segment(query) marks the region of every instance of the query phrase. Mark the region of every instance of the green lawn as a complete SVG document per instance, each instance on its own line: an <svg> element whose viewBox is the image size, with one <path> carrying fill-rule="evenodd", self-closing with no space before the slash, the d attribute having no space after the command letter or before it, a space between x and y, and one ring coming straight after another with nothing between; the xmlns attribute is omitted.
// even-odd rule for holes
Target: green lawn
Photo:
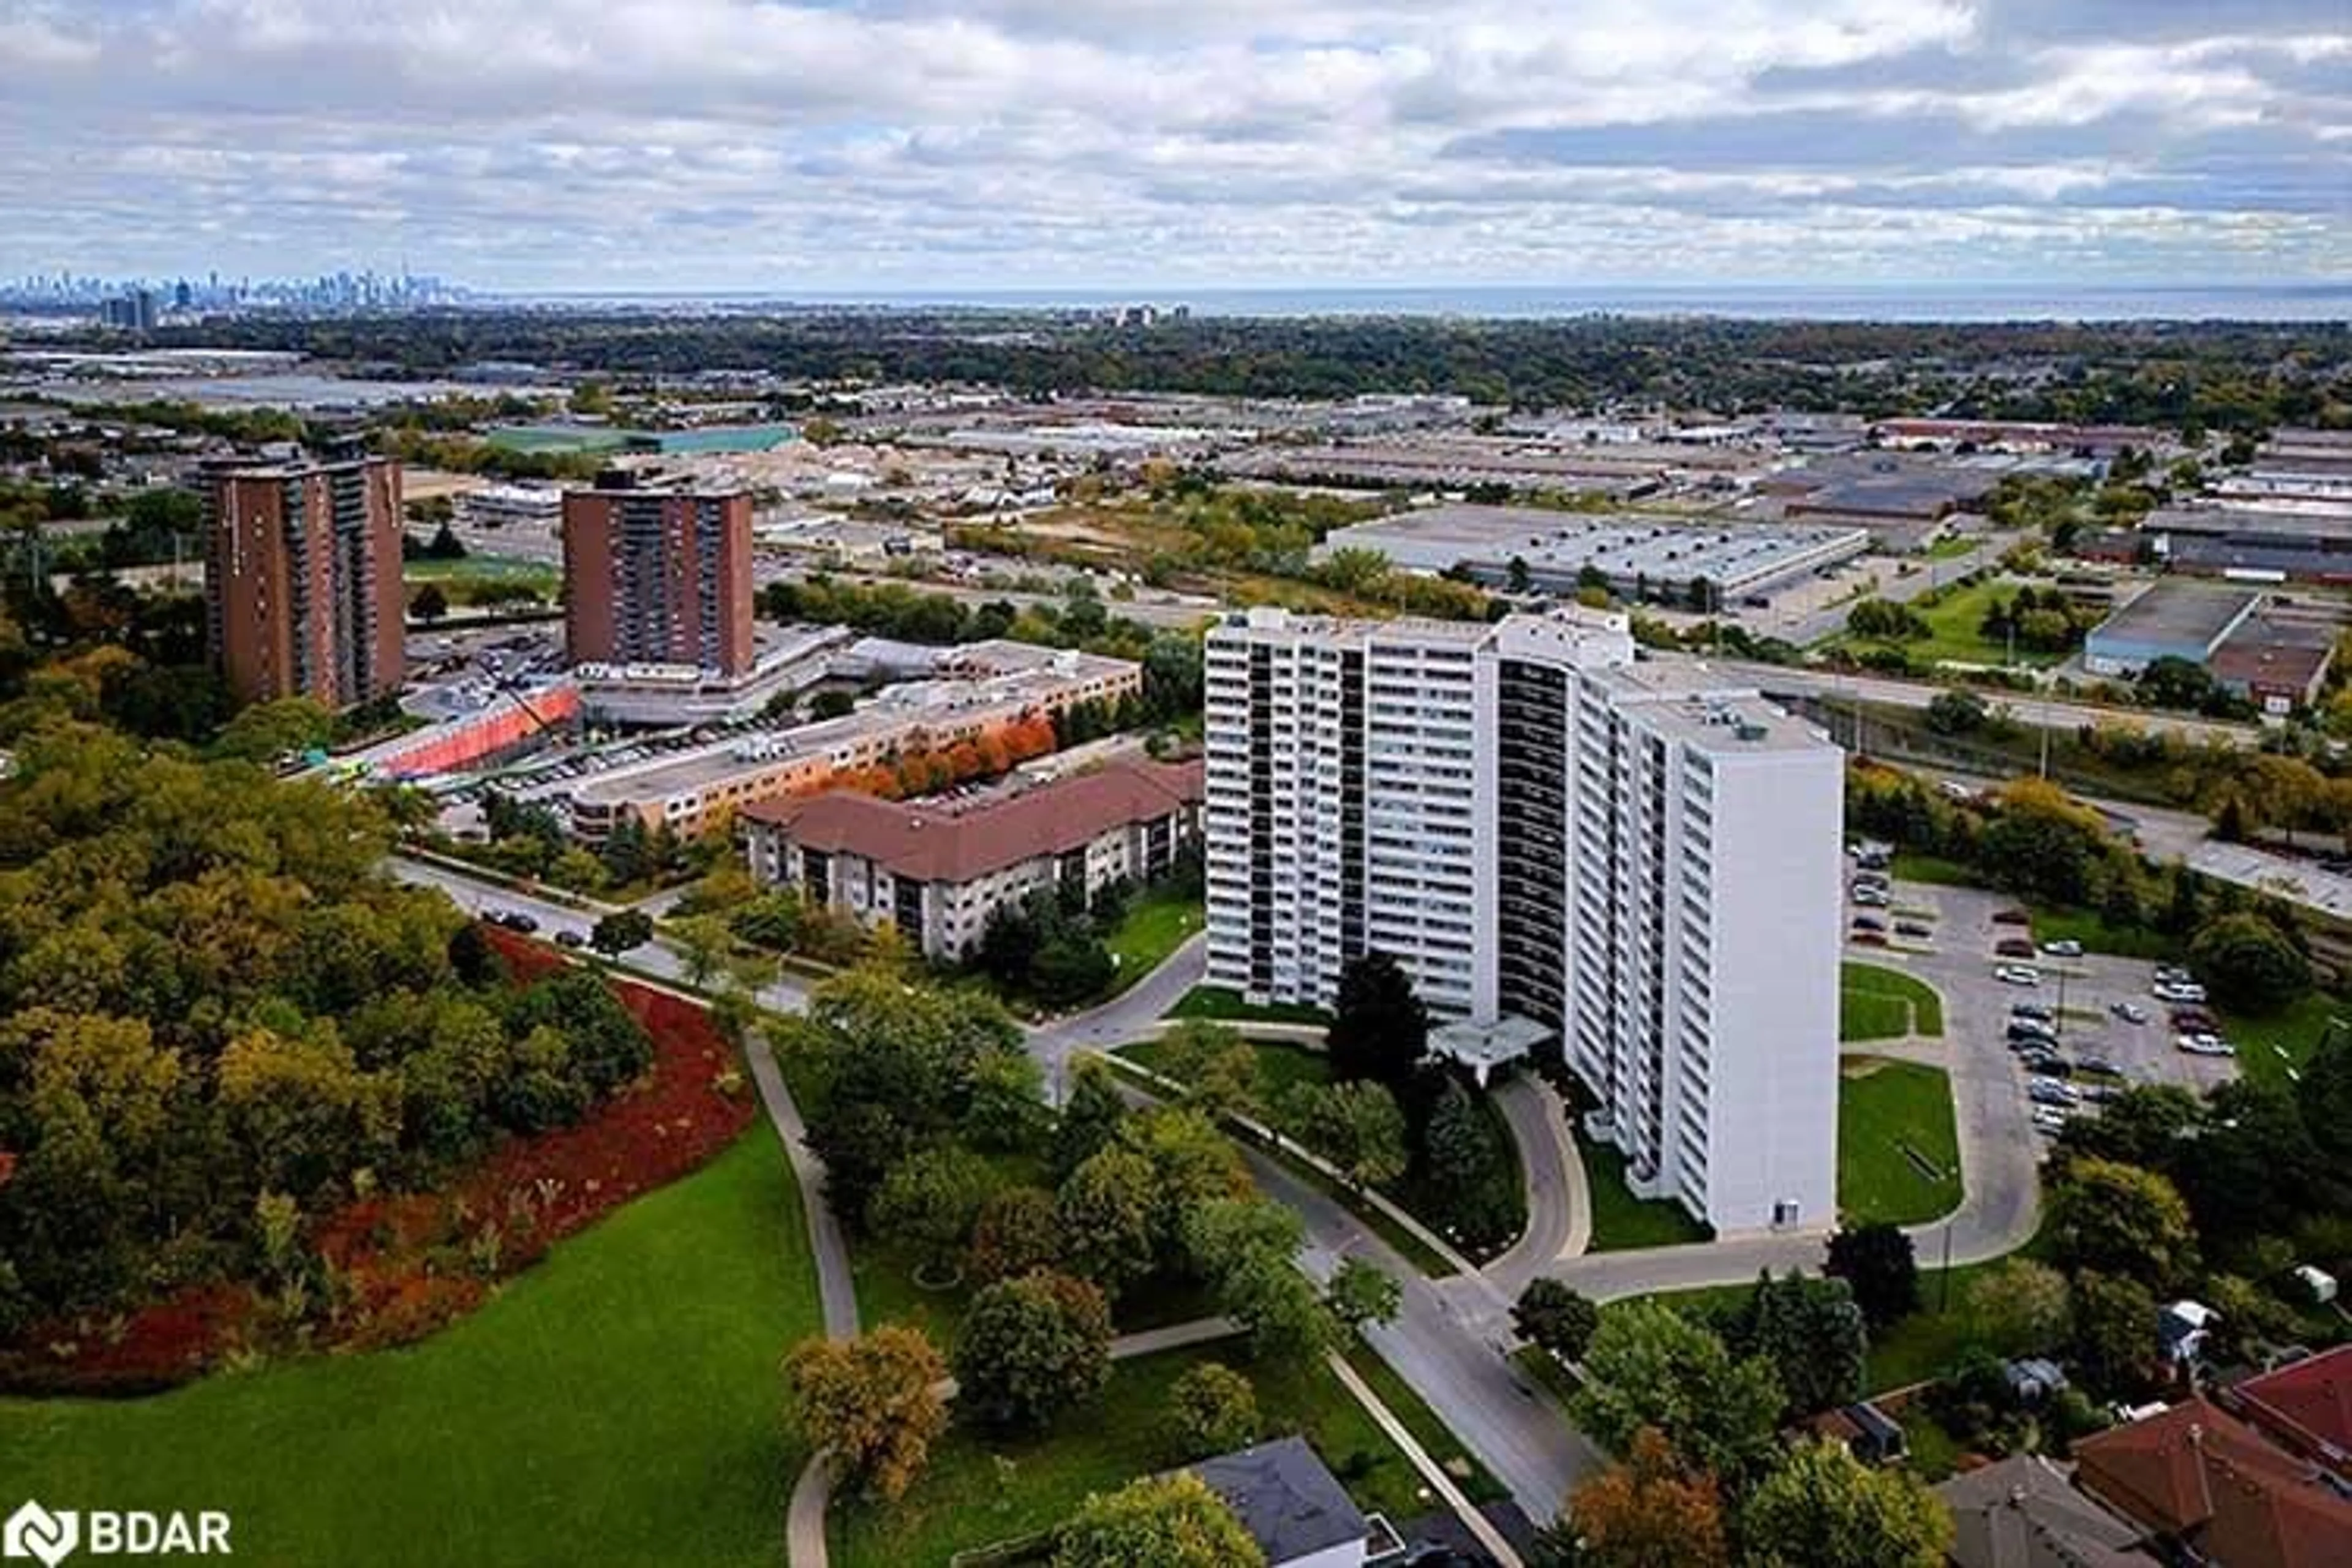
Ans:
<svg viewBox="0 0 2352 1568"><path fill-rule="evenodd" d="M2144 927L2120 927L2110 924L2097 910L2036 909L2032 914L2032 932L2037 942L2070 939L2080 942L2086 952L2151 961L2178 959L2182 945L2169 935Z"/></svg>
<svg viewBox="0 0 2352 1568"><path fill-rule="evenodd" d="M1238 993L1227 988L1203 985L1192 988L1171 1008L1168 1016L1208 1019L1231 1022L1269 1022L1325 1026L1330 1022L1330 1015L1318 1008L1294 1004L1251 1005Z"/></svg>
<svg viewBox="0 0 2352 1568"><path fill-rule="evenodd" d="M1898 1037L1909 1034L1940 1037L1943 1032L1941 994L1932 986L1904 971L1850 960L1842 964L1841 1039L1860 1040Z"/></svg>
<svg viewBox="0 0 2352 1568"><path fill-rule="evenodd" d="M1203 917L1202 900L1155 890L1134 899L1116 930L1109 933L1106 942L1118 965L1112 993L1126 989L1156 968L1184 942L1202 929Z"/></svg>
<svg viewBox="0 0 2352 1568"><path fill-rule="evenodd" d="M1252 1043L1258 1065L1258 1098L1268 1106L1279 1105L1288 1090L1302 1085L1320 1085L1329 1082L1328 1062L1322 1052L1291 1043L1262 1041ZM1176 1051L1164 1040L1139 1040L1118 1047L1116 1054L1164 1076L1174 1077Z"/></svg>
<svg viewBox="0 0 2352 1568"><path fill-rule="evenodd" d="M958 1426L935 1446L928 1472L896 1506L837 1499L830 1519L833 1562L840 1568L930 1568L963 1550L1046 1530L1070 1516L1087 1497L1193 1457L1169 1452L1160 1440L1156 1420L1176 1379L1202 1361L1223 1360L1252 1379L1266 1435L1303 1434L1344 1481L1360 1507L1406 1518L1425 1510L1419 1477L1329 1371L1318 1362L1266 1365L1246 1362L1240 1341L1118 1363L1103 1395L1090 1406L1065 1416L1048 1436L1023 1439L991 1438ZM1442 1455L1458 1447L1450 1441L1435 1451Z"/></svg>
<svg viewBox="0 0 2352 1568"><path fill-rule="evenodd" d="M1847 1059L1842 1069L1839 1125L1839 1199L1842 1220L1850 1225L1881 1221L1908 1225L1933 1220L1958 1205L1962 1194L1949 1080L1944 1071L1917 1065L1860 1057ZM1921 1161L1941 1174L1930 1176Z"/></svg>
<svg viewBox="0 0 2352 1568"><path fill-rule="evenodd" d="M172 1394L131 1402L0 1400L0 1448L16 1492L120 1509L226 1509L234 1514L233 1549L239 1563L319 1564L688 1563L772 1566L780 1557L783 1504L801 1458L780 1426L779 1355L821 1322L800 1202L774 1137L761 1125L705 1168L563 1243L474 1316L410 1350L316 1359L209 1379Z"/></svg>
<svg viewBox="0 0 2352 1568"><path fill-rule="evenodd" d="M1931 629L1927 637L1890 645L1844 635L1837 639L1853 647L1889 646L1898 647L1916 664L1948 661L1998 667L2011 662L2007 639L1987 639L1979 634L1979 625L1994 599L2013 597L2018 583L1998 577L1964 587L1944 591L1935 604L1911 603ZM2020 646L2015 649L2014 663L2020 667L2038 667L2059 663L2063 654L2039 653Z"/></svg>
<svg viewBox="0 0 2352 1568"><path fill-rule="evenodd" d="M558 584L560 575L556 568L543 562L524 557L477 554L455 559L415 559L403 563L403 580L413 584L432 582L443 584L523 583L551 593Z"/></svg>
<svg viewBox="0 0 2352 1568"><path fill-rule="evenodd" d="M1892 856L1891 875L1896 880L1947 886L1977 886L1981 880L1971 868L1958 862L1923 853L1903 850Z"/></svg>
<svg viewBox="0 0 2352 1568"><path fill-rule="evenodd" d="M2222 1017L2224 1034L2237 1047L2237 1062L2244 1078L2286 1089L2293 1086L2290 1068L2298 1068L2318 1046L2332 1019L2341 1016L2352 1025L2352 1007L2343 998L2315 991L2287 1007L2264 1015L2229 1013Z"/></svg>
<svg viewBox="0 0 2352 1568"><path fill-rule="evenodd" d="M1626 1188L1622 1153L1596 1141L1579 1140L1579 1148L1591 1193L1592 1229L1590 1250L1601 1252L1689 1244L1711 1239L1711 1229L1690 1216L1679 1205L1668 1201L1637 1199Z"/></svg>

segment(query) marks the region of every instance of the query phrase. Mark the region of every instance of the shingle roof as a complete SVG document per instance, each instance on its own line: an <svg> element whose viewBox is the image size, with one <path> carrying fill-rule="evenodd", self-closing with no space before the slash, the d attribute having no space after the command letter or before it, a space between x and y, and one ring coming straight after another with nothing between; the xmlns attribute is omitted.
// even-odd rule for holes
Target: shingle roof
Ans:
<svg viewBox="0 0 2352 1568"><path fill-rule="evenodd" d="M1352 1541L1360 1542L1367 1538L1368 1523L1331 1473L1303 1438L1294 1436L1195 1463L1190 1469L1225 1502L1257 1542L1274 1568Z"/></svg>
<svg viewBox="0 0 2352 1568"><path fill-rule="evenodd" d="M2352 1344L2290 1363L2239 1384L2231 1393L2251 1420L2314 1452L2340 1473L2352 1472Z"/></svg>
<svg viewBox="0 0 2352 1568"><path fill-rule="evenodd" d="M1956 1535L1950 1556L1962 1568L2127 1568L2154 1561L2135 1548L2143 1532L2073 1488L2056 1467L2039 1456L2021 1455L1952 1479L1936 1489L1955 1515Z"/></svg>
<svg viewBox="0 0 2352 1568"><path fill-rule="evenodd" d="M890 802L856 792L835 791L803 798L752 803L740 814L747 820L778 826L804 849L859 855L909 880L962 882L1037 858L1076 849L1112 828L1159 818L1202 799L1203 769L1199 762L1179 764L1129 761L959 811L932 802Z"/></svg>

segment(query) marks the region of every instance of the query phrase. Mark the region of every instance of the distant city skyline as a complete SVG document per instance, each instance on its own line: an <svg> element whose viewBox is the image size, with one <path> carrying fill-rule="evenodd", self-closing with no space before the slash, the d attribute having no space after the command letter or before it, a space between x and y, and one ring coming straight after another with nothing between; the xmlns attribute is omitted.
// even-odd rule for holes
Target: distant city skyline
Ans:
<svg viewBox="0 0 2352 1568"><path fill-rule="evenodd" d="M0 274L210 270L244 277L414 263L487 292L749 291L790 296L1093 289L1165 295L1227 289L1937 284L2262 283L2352 276L2352 40L2339 0L1613 0L1534 8L1495 1L1139 0L1101 7L1011 0L494 0L424 14L348 0L100 0L71 7L0 0L1 199Z"/></svg>

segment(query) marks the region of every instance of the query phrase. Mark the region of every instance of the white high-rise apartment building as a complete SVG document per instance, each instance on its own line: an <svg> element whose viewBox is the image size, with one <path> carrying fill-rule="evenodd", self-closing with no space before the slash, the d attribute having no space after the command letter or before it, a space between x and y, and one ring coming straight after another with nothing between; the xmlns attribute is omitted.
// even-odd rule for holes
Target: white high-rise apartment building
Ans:
<svg viewBox="0 0 2352 1568"><path fill-rule="evenodd" d="M1207 638L1208 979L1256 1000L1331 1004L1344 963L1369 950L1397 957L1434 1014L1479 1025L1517 1017L1547 1031L1601 1102L1587 1129L1622 1150L1636 1193L1672 1198L1723 1233L1834 1223L1843 755L1821 732L1698 667L1637 663L1624 616L1571 609L1496 624L1334 621L1260 609L1229 616Z"/></svg>

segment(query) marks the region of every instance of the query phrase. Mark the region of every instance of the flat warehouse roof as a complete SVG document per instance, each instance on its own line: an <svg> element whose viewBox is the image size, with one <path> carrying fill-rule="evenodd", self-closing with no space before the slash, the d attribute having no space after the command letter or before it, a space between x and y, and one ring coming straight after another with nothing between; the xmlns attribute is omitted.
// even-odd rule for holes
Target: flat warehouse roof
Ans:
<svg viewBox="0 0 2352 1568"><path fill-rule="evenodd" d="M1860 530L1827 526L1684 523L1612 516L1588 517L1540 509L1465 505L1422 510L1333 531L1324 541L1323 552L1348 548L1375 549L1405 565L1438 569L1464 562L1500 568L1517 557L1534 570L1577 571L1588 565L1619 579L1644 575L1666 582L1705 577L1719 584L1745 583L1799 569L1822 552L1865 550L1869 537Z"/></svg>
<svg viewBox="0 0 2352 1568"><path fill-rule="evenodd" d="M2166 578L2159 581L2107 618L2091 634L2095 638L2210 647L2252 610L2260 596L2258 593Z"/></svg>

